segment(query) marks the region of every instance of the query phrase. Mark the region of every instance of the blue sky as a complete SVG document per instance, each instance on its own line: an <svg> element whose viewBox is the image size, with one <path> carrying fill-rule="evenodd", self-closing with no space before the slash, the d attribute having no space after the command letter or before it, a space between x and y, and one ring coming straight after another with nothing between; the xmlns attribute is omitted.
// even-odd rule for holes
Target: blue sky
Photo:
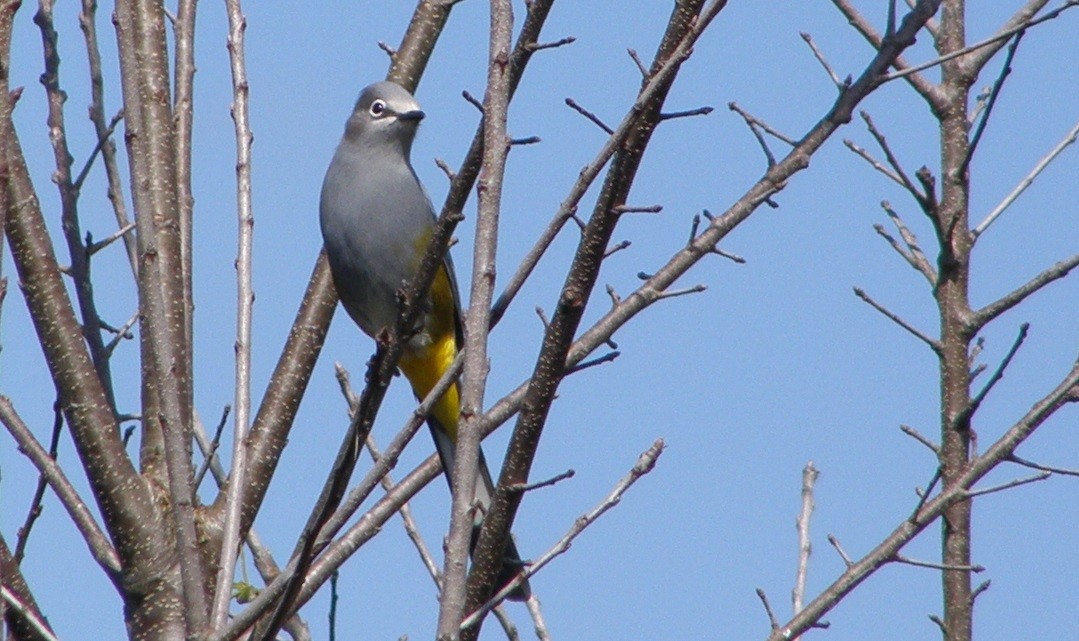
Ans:
<svg viewBox="0 0 1079 641"><path fill-rule="evenodd" d="M753 589L764 588L781 619L787 618L795 569L800 472L809 459L819 468L808 596L813 597L843 570L825 537L832 532L855 558L870 549L910 512L935 466L927 450L897 429L906 423L935 438L939 389L933 353L852 295L856 285L932 336L936 331L935 308L926 284L872 230L887 221L878 203L888 199L929 247L931 228L902 191L844 148L842 137L876 151L858 121L841 130L776 199L780 209L762 209L724 241L723 248L748 259L744 266L710 256L686 276L683 285L706 284L707 292L658 303L616 334L621 358L569 378L562 387L532 471L536 480L574 468L576 477L528 496L514 528L523 556L538 556L604 495L657 436L668 443L658 467L533 582L554 638L764 638L769 625ZM626 216L614 238L634 243L607 261L586 324L608 308L604 284L626 294L686 241L694 213L726 210L764 170L764 157L740 118L725 108L732 101L797 139L827 111L836 91L798 34L809 32L841 76L859 73L874 53L829 3L731 3L696 48L667 101L671 110L713 105L712 115L665 123L649 147L630 202L663 205L663 213ZM296 2L288 6L247 2L247 53L254 146L255 277L254 398L260 399L318 253L317 196L322 177L359 88L384 76L388 61L375 42L398 43L412 9L410 3ZM510 111L510 133L544 140L510 152L498 258L500 283L509 275L603 140L603 133L562 103L569 96L611 123L619 121L639 86L627 46L650 60L669 11L668 2L556 2L542 39L577 36L576 44L535 55ZM973 556L993 585L977 602L976 633L981 640L1075 638L1079 556L1074 543L1079 487L1074 479L1057 478L977 500ZM233 397L235 190L225 18L219 2L199 5L195 151L196 404L204 422L212 424ZM1076 15L1068 13L1026 35L973 165L972 220L980 221L1078 119ZM332 365L338 360L359 379L373 344L338 313L256 528L282 561L310 509L346 424ZM1079 249L1077 151L1071 148L980 238L974 260L972 303L983 305ZM1074 278L1052 285L988 328L982 360L994 369L1024 322L1032 323L1028 341L975 420L981 443L988 445L1063 377L1077 354L1079 286ZM483 93L488 25L486 3L472 0L457 5L416 95L427 113L412 161L437 207L448 184L433 158L459 164L479 118L459 92ZM342 569L339 632L345 639L431 638L437 615L436 591L395 519ZM23 567L60 638L119 638L124 634L119 599L93 563L59 505L50 494ZM927 614L940 612L939 574L931 570L892 565L870 579L828 616L830 640L937 638ZM489 403L524 380L534 363L542 328L533 308L551 310L577 238L567 227L492 337ZM0 326L0 387L44 441L51 423L52 390L17 287L10 287ZM40 40L26 5L17 16L12 85L26 85L16 119L49 222L58 239L59 216L44 122ZM927 107L904 83L892 82L863 103L909 170L938 164L937 134ZM77 167L94 144L83 116L89 100L75 6L57 7L71 143ZM12 543L37 476L8 440L1 449L0 528ZM1043 463L1079 467L1074 407L1047 423L1018 453ZM99 305L115 325L134 312L134 288L119 249L95 259ZM439 550L450 505L444 483L436 482L413 502L427 544ZM83 226L100 238L115 230L100 168L91 173L82 203ZM1021 3L1011 0L968 7L970 42L991 34ZM374 435L386 443L412 410L411 393L399 383L392 388ZM113 366L122 407L137 412L136 344L128 343ZM454 258L466 292L475 202L459 229ZM910 543L904 553L927 561L939 558L938 527ZM303 610L316 638L326 639L326 591ZM422 434L404 454L397 477L433 451ZM108 5L98 18L105 59L115 60ZM107 111L121 105L114 62L108 63ZM490 460L500 460L507 436L503 429L484 445ZM857 2L880 29L887 2ZM925 34L907 59L933 58ZM509 606L525 637L531 634L526 611ZM1023 470L1002 469L987 484L1027 475ZM1001 65L998 57L975 86L989 86ZM60 460L74 462L75 451L65 439ZM497 626L487 625L484 639L501 638Z"/></svg>

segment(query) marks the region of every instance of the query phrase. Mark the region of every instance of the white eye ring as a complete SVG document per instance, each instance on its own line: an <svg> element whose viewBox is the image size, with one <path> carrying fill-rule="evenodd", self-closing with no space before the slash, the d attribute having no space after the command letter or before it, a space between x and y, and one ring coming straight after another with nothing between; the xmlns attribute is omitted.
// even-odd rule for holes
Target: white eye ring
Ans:
<svg viewBox="0 0 1079 641"><path fill-rule="evenodd" d="M373 101L369 109L369 113L374 117L379 117L383 115L386 109L386 102L380 99L376 99L378 100Z"/></svg>

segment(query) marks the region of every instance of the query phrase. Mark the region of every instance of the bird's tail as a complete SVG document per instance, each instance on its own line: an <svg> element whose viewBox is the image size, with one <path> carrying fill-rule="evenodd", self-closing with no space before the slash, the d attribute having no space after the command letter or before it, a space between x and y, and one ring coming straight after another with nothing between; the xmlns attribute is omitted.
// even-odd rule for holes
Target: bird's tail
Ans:
<svg viewBox="0 0 1079 641"><path fill-rule="evenodd" d="M479 506L474 519L470 547L471 554L477 542L484 515L491 505L495 486L481 448L479 455L479 468L474 491L474 500ZM451 478L455 457L455 443L449 438L449 434L433 415L427 420L452 491L453 482ZM524 569L525 565L518 552L512 534L509 534L503 554L503 562L495 584L496 592L509 583ZM531 595L529 583L526 579L506 597L512 601L526 601Z"/></svg>
<svg viewBox="0 0 1079 641"><path fill-rule="evenodd" d="M456 338L448 332L425 349L406 352L398 364L412 385L415 395L419 398L425 397L452 363L456 354ZM452 492L453 483L451 476L454 468L455 448L460 407L458 389L456 385L450 387L428 415L428 423ZM479 506L474 519L470 552L474 550L483 518L491 504L495 487L481 449L479 461L479 469L474 488L474 498ZM503 587L517 576L524 567L511 534L508 539L503 556L503 564L497 580L496 591ZM512 600L523 601L530 597L530 588L526 580L507 597Z"/></svg>

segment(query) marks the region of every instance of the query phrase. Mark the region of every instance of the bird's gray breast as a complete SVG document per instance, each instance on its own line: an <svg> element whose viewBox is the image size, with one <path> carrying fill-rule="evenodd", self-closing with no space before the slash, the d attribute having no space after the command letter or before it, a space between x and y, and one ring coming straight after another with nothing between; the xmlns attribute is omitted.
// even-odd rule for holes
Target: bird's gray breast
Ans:
<svg viewBox="0 0 1079 641"><path fill-rule="evenodd" d="M434 216L432 206L406 159L394 153L367 153L346 141L339 146L325 177L320 198L320 220L325 246L336 288L346 311L365 332L372 336L395 322L397 307L396 292L414 275L433 225Z"/></svg>

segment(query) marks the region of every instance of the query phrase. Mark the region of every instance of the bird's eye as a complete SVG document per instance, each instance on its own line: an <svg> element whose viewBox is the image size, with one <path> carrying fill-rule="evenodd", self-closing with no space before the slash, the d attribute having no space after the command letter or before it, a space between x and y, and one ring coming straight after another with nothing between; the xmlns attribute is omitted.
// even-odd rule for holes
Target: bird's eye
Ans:
<svg viewBox="0 0 1079 641"><path fill-rule="evenodd" d="M374 101L369 108L369 112L372 116L377 117L381 116L385 112L386 108L386 103L382 100L379 99Z"/></svg>

